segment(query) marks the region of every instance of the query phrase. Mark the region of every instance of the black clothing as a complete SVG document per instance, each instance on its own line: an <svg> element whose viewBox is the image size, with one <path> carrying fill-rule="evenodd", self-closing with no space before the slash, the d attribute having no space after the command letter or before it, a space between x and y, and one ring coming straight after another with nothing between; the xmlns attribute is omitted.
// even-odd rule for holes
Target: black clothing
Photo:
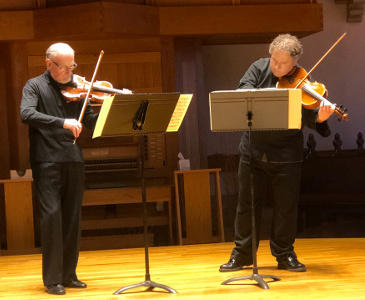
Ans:
<svg viewBox="0 0 365 300"><path fill-rule="evenodd" d="M288 255L295 256L293 244L295 240L296 233L297 211L301 173L301 163L303 155L303 135L302 130L279 130L275 131L251 131L252 157L252 167L257 239L257 248L259 244L260 221L262 207L269 182L271 183L274 197L274 209L270 241L271 251L278 261ZM241 155L238 174L239 180L239 195L235 223L235 245L230 258L239 261L252 261L251 210L250 166L249 162L250 152L248 132L244 132L239 147ZM275 87L278 80L270 70L270 58L264 58L253 63L240 81L239 89L247 89ZM323 136L331 135L327 122L317 123L318 109L309 110L302 108L302 124L317 131Z"/></svg>
<svg viewBox="0 0 365 300"><path fill-rule="evenodd" d="M270 246L272 254L278 258L284 257L287 253L295 255L293 246L295 239L297 228L296 224L297 218L297 207L299 198L299 194L301 174L301 163L297 162L293 163L271 163L255 160L252 168L255 210L255 219L257 240L257 247L259 246L260 234L261 213L269 183L272 184L274 208L271 227ZM251 198L250 179L250 166L245 159L241 157L238 174L239 182L239 188L238 203L235 222L235 235L234 239L236 246L233 250L231 258L233 258L241 261L252 260Z"/></svg>
<svg viewBox="0 0 365 300"><path fill-rule="evenodd" d="M303 134L301 130L273 130L271 131L254 131L251 135L251 141L253 152L253 158L270 162L297 162L302 161L303 155ZM238 89L266 88L275 87L278 80L270 70L270 58L264 58L253 63L241 80ZM316 123L318 109L310 110L302 108L302 125L315 130L320 134L325 137L330 135L330 131L326 122L320 123ZM241 153L249 155L248 140L248 131L242 137L239 149Z"/></svg>
<svg viewBox="0 0 365 300"><path fill-rule="evenodd" d="M51 76L47 70L45 73L28 81L23 89L23 95L21 103L21 117L23 122L29 124L30 154L30 162L83 162L82 152L79 146L73 143L75 139L71 130L63 128L65 118L73 118L78 119L83 105L83 101L75 101L67 103L61 92L57 82ZM92 129L96 121L97 115L94 114L90 105L87 105L83 118L83 124Z"/></svg>
<svg viewBox="0 0 365 300"><path fill-rule="evenodd" d="M66 280L77 280L76 269L79 251L80 229L80 216L84 187L84 168L82 152L75 140L71 130L63 128L65 119L78 119L83 105L83 101L78 101L67 103L60 91L58 83L51 76L47 70L45 73L28 81L23 89L23 95L21 103L21 117L23 122L29 124L30 160L35 184L41 209L41 245L43 262L43 281L45 286L60 284ZM98 115L94 114L91 105L87 104L82 123L92 129L95 124Z"/></svg>
<svg viewBox="0 0 365 300"><path fill-rule="evenodd" d="M80 229L80 216L84 187L84 164L79 162L70 162L58 163L36 163L32 164L32 170L34 182L36 187L41 210L41 240L43 276L44 286L61 283L66 280L73 280L77 279L76 273L79 251Z"/></svg>

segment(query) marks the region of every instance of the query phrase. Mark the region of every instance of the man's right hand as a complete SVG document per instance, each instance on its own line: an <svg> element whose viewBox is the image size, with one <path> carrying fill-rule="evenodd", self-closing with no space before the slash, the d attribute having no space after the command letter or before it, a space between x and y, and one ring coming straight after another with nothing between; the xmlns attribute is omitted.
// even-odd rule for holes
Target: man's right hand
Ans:
<svg viewBox="0 0 365 300"><path fill-rule="evenodd" d="M78 138L82 130L82 124L75 119L65 119L64 123L63 128L71 130L75 138Z"/></svg>

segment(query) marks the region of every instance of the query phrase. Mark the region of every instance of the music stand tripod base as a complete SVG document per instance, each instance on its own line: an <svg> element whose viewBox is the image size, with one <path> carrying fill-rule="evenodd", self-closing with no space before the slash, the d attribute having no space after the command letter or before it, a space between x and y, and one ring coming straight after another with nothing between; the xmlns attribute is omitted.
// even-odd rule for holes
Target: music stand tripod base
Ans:
<svg viewBox="0 0 365 300"><path fill-rule="evenodd" d="M255 280L259 285L262 289L269 289L269 287L267 283L262 279L265 278L269 278L274 280L275 281L280 281L281 279L275 276L271 275L266 275L252 274L252 275L240 277L237 277L229 279L221 283L221 285L225 285L232 282L236 281L249 279L251 280Z"/></svg>
<svg viewBox="0 0 365 300"><path fill-rule="evenodd" d="M160 288L165 290L169 292L170 293L177 294L177 291L172 288L165 285L159 284L152 281L146 279L146 281L128 286L122 288L116 291L113 295L117 295L122 293L127 290L140 287L146 287L148 288L147 291L151 291L155 288Z"/></svg>

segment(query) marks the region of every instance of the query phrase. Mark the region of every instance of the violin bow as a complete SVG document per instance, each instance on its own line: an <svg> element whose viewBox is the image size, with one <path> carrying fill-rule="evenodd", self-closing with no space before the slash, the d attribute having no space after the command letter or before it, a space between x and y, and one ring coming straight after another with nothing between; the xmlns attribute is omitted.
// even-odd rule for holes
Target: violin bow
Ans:
<svg viewBox="0 0 365 300"><path fill-rule="evenodd" d="M333 49L344 37L346 35L346 31L331 47L322 57L313 67L306 75L297 85L295 88L297 88L305 81L312 72L324 59Z"/></svg>
<svg viewBox="0 0 365 300"><path fill-rule="evenodd" d="M93 84L94 83L97 72L102 58L104 54L104 52L105 51L101 50L98 61L97 62L92 79L90 83L90 86L87 93L80 115L78 121L79 122L81 123L86 109L88 103L88 99L90 95ZM76 142L76 137L73 143L75 144Z"/></svg>
<svg viewBox="0 0 365 300"><path fill-rule="evenodd" d="M100 63L105 51L101 50L98 61L97 62L96 67L94 71L93 77L92 77L88 91L82 108L78 121L81 123L85 112L88 101L92 88Z"/></svg>

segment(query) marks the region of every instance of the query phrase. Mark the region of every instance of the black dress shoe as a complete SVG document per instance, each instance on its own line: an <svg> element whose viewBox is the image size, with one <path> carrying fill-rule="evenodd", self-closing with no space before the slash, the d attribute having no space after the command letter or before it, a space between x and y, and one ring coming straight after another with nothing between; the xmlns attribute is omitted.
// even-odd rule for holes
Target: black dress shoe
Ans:
<svg viewBox="0 0 365 300"><path fill-rule="evenodd" d="M245 263L238 260L234 259L231 258L226 264L221 265L219 270L220 272L224 272L237 271L243 269L244 266L249 266L253 264L251 263Z"/></svg>
<svg viewBox="0 0 365 300"><path fill-rule="evenodd" d="M51 294L58 295L65 295L66 293L66 292L63 285L61 284L55 284L51 285L44 286L46 287L46 291Z"/></svg>
<svg viewBox="0 0 365 300"><path fill-rule="evenodd" d="M278 269L289 270L287 271L298 272L305 272L306 270L306 268L304 264L300 263L294 255L287 255L286 257L281 260L278 261Z"/></svg>
<svg viewBox="0 0 365 300"><path fill-rule="evenodd" d="M87 286L86 284L78 280L67 280L63 281L63 283L64 288L65 287L72 288L86 288Z"/></svg>

